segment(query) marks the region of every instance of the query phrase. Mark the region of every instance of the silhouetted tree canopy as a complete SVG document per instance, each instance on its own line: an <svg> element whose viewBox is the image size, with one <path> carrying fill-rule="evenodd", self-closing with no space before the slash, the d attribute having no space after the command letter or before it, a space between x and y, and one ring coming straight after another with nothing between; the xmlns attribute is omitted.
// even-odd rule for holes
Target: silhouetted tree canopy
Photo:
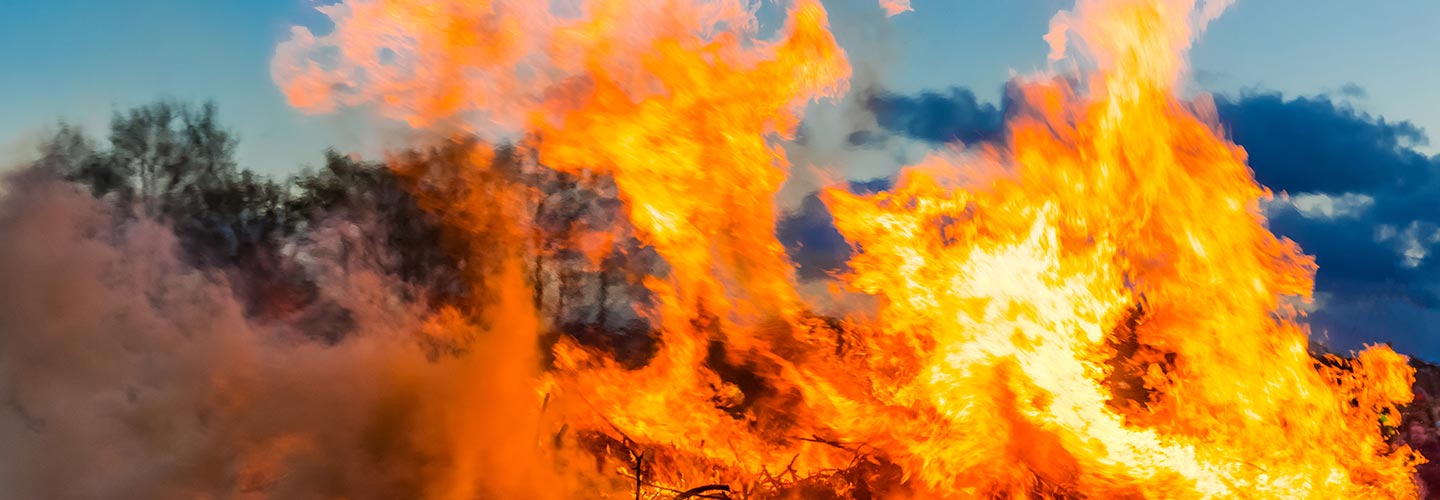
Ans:
<svg viewBox="0 0 1440 500"><path fill-rule="evenodd" d="M664 271L655 254L631 236L612 179L595 175L579 176L548 169L515 147L487 145L473 138L460 138L394 154L385 162L364 161L328 150L321 166L278 180L241 167L235 157L237 137L221 124L217 105L162 100L114 114L103 141L72 125L61 123L33 166L70 181L113 207L119 219L149 218L171 226L187 259L197 266L225 276L254 318L300 324L312 336L335 341L354 325L345 309L320 296L315 281L323 272L307 252L326 251L325 265L339 265L341 274L361 269L393 278L396 297L432 308L485 303L487 282L507 256L525 260L536 305L559 328L646 331L632 307L648 299L640 277ZM597 230L614 236L612 247L598 256L581 254L578 240Z"/></svg>

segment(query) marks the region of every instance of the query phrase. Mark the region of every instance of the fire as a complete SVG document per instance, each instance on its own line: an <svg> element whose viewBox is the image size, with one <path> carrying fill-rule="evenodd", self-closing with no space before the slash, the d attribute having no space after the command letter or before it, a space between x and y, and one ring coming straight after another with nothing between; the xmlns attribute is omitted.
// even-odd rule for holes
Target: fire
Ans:
<svg viewBox="0 0 1440 500"><path fill-rule="evenodd" d="M857 250L842 281L850 291L877 299L878 313L829 321L810 312L775 234L776 195L787 176L787 161L776 140L791 137L809 101L843 95L850 69L816 0L795 1L777 34L761 37L755 4L740 0L714 2L589 0L553 12L547 2L488 1L355 0L322 8L337 24L325 37L300 29L277 53L274 74L294 105L310 111L365 105L417 126L472 133L516 133L547 168L613 177L637 235L663 258L670 272L648 277L661 346L646 366L633 370L572 339L555 345L553 368L526 380L544 397L516 396L498 405L544 405L534 412L553 430L556 468L591 478L530 486L551 496L658 494L716 482L755 495L854 494L912 498L1414 498L1412 455L1388 450L1377 425L1380 414L1409 401L1412 373L1401 356L1383 347L1321 365L1310 356L1299 303L1309 299L1316 264L1293 243L1270 234L1258 206L1270 193L1254 181L1242 149L1225 139L1206 100L1178 100L1189 44L1229 2L1184 0L1084 0L1052 22L1052 56L1085 66L1084 80L1037 79L1024 84L1021 109L1009 122L1007 143L939 154L905 170L894 190L867 196L830 188L823 195L841 233ZM512 482L490 487L444 485L446 499L524 490ZM482 443L457 443L468 463L480 461ZM908 2L881 1L890 15L909 9ZM598 472L575 465L587 456L604 463ZM473 197L449 202L475 207L488 201Z"/></svg>

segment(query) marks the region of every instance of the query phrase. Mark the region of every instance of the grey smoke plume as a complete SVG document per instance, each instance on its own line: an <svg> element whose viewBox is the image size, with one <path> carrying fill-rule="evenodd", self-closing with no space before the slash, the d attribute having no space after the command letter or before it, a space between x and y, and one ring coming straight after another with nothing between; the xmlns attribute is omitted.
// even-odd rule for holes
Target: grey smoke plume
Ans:
<svg viewBox="0 0 1440 500"><path fill-rule="evenodd" d="M415 308L389 299L385 277L352 270L321 281L323 292L353 311L359 332L335 344L318 343L285 324L255 324L222 278L184 264L170 230L146 220L119 223L106 206L70 185L29 170L10 177L0 199L0 489L6 498L85 499L136 498L463 498L489 494L507 498L536 497L530 490L543 481L533 460L535 436L524 431L536 423L535 391L525 383L538 371L533 315L524 314L525 300L511 297L505 320L489 324L490 335L459 319L436 325ZM473 340L466 354L437 356L416 337L436 330Z"/></svg>

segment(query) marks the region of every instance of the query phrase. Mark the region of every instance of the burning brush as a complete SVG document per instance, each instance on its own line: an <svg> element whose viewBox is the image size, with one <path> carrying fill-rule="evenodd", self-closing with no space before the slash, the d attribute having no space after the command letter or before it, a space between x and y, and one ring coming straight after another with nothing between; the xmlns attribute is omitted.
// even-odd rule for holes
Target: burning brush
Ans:
<svg viewBox="0 0 1440 500"><path fill-rule="evenodd" d="M1180 100L1190 44L1229 2L1225 0L1083 0L1054 18L1047 39L1058 73L1021 81L1001 141L941 152L905 169L891 189L865 195L834 186L819 195L853 254L826 294L801 286L776 232L777 198L790 170L785 150L811 101L845 96L852 71L818 0L788 0L779 30L762 29L753 0L347 0L320 8L335 24L328 35L297 28L275 54L272 73L293 106L311 113L361 106L429 133L514 144L500 151L477 141L453 142L431 157L395 155L389 170L441 230L441 252L459 262L440 307L412 307L362 294L383 279L356 271L327 273L325 290L346 290L363 336L324 347L260 342L234 307L179 314L216 293L169 261L129 273L113 262L162 255L134 236L77 230L103 274L146 293L118 293L104 317L155 334L105 353L165 352L132 379L185 379L208 389L173 405L204 407L193 420L132 419L145 436L201 436L164 445L193 466L171 489L141 490L156 498L633 498L638 499L1417 498L1416 454L1387 444L1380 422L1411 401L1414 371L1399 354L1380 346L1347 357L1312 357L1300 308L1313 292L1315 261L1267 229L1260 204L1272 194L1251 175L1244 150L1224 138L1208 96ZM87 227L74 211L52 206L61 227ZM341 380L333 392L308 392L297 380ZM202 442L219 444L242 462L232 468ZM881 1L892 16L911 9L908 0ZM39 230L4 218L3 235ZM230 484L228 497L195 485ZM190 330L228 331L201 341ZM166 434L150 426L198 430ZM136 388L122 400L152 397Z"/></svg>
<svg viewBox="0 0 1440 500"><path fill-rule="evenodd" d="M1307 299L1313 287L1314 260L1267 230L1259 205L1269 195L1245 165L1245 151L1224 139L1207 98L1177 99L1189 44L1229 2L1185 0L1083 0L1051 23L1052 60L1070 62L1080 73L1072 78L1038 77L1023 84L1003 143L938 154L905 170L893 189L869 196L832 188L822 193L837 228L854 249L842 292L872 298L876 307L817 317L775 235L775 195L786 178L787 158L775 140L790 137L808 100L841 95L850 71L817 1L790 3L787 24L772 38L759 37L754 6L745 1L657 2L586 1L564 16L534 2L424 2L353 0L324 8L337 27L325 37L300 29L278 52L274 74L295 105L313 111L363 104L422 128L519 132L545 169L612 179L634 235L664 261L664 271L638 277L654 300L639 308L659 342L641 363L621 363L610 351L563 334L549 350L554 363L532 380L545 403L537 414L551 450L524 496L689 498L1413 498L1413 456L1388 450L1376 422L1408 399L1412 373L1404 358L1385 348L1369 349L1337 369L1313 363L1294 298ZM455 211L496 202L474 198L437 201ZM599 225L586 230L617 242L622 230ZM905 2L883 2L891 14L909 9Z"/></svg>

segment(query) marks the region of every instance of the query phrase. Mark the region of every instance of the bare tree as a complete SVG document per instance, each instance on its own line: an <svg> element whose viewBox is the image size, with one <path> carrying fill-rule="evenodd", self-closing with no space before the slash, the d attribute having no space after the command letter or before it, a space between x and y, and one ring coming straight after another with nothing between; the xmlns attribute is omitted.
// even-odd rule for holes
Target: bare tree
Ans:
<svg viewBox="0 0 1440 500"><path fill-rule="evenodd" d="M112 119L109 138L111 145L110 157L115 174L131 179L138 193L141 213L155 218L184 204L179 198L196 194L192 188L220 184L237 169L233 156L236 141L231 133L218 125L216 105L208 102L198 107L170 100L163 100L116 114Z"/></svg>

